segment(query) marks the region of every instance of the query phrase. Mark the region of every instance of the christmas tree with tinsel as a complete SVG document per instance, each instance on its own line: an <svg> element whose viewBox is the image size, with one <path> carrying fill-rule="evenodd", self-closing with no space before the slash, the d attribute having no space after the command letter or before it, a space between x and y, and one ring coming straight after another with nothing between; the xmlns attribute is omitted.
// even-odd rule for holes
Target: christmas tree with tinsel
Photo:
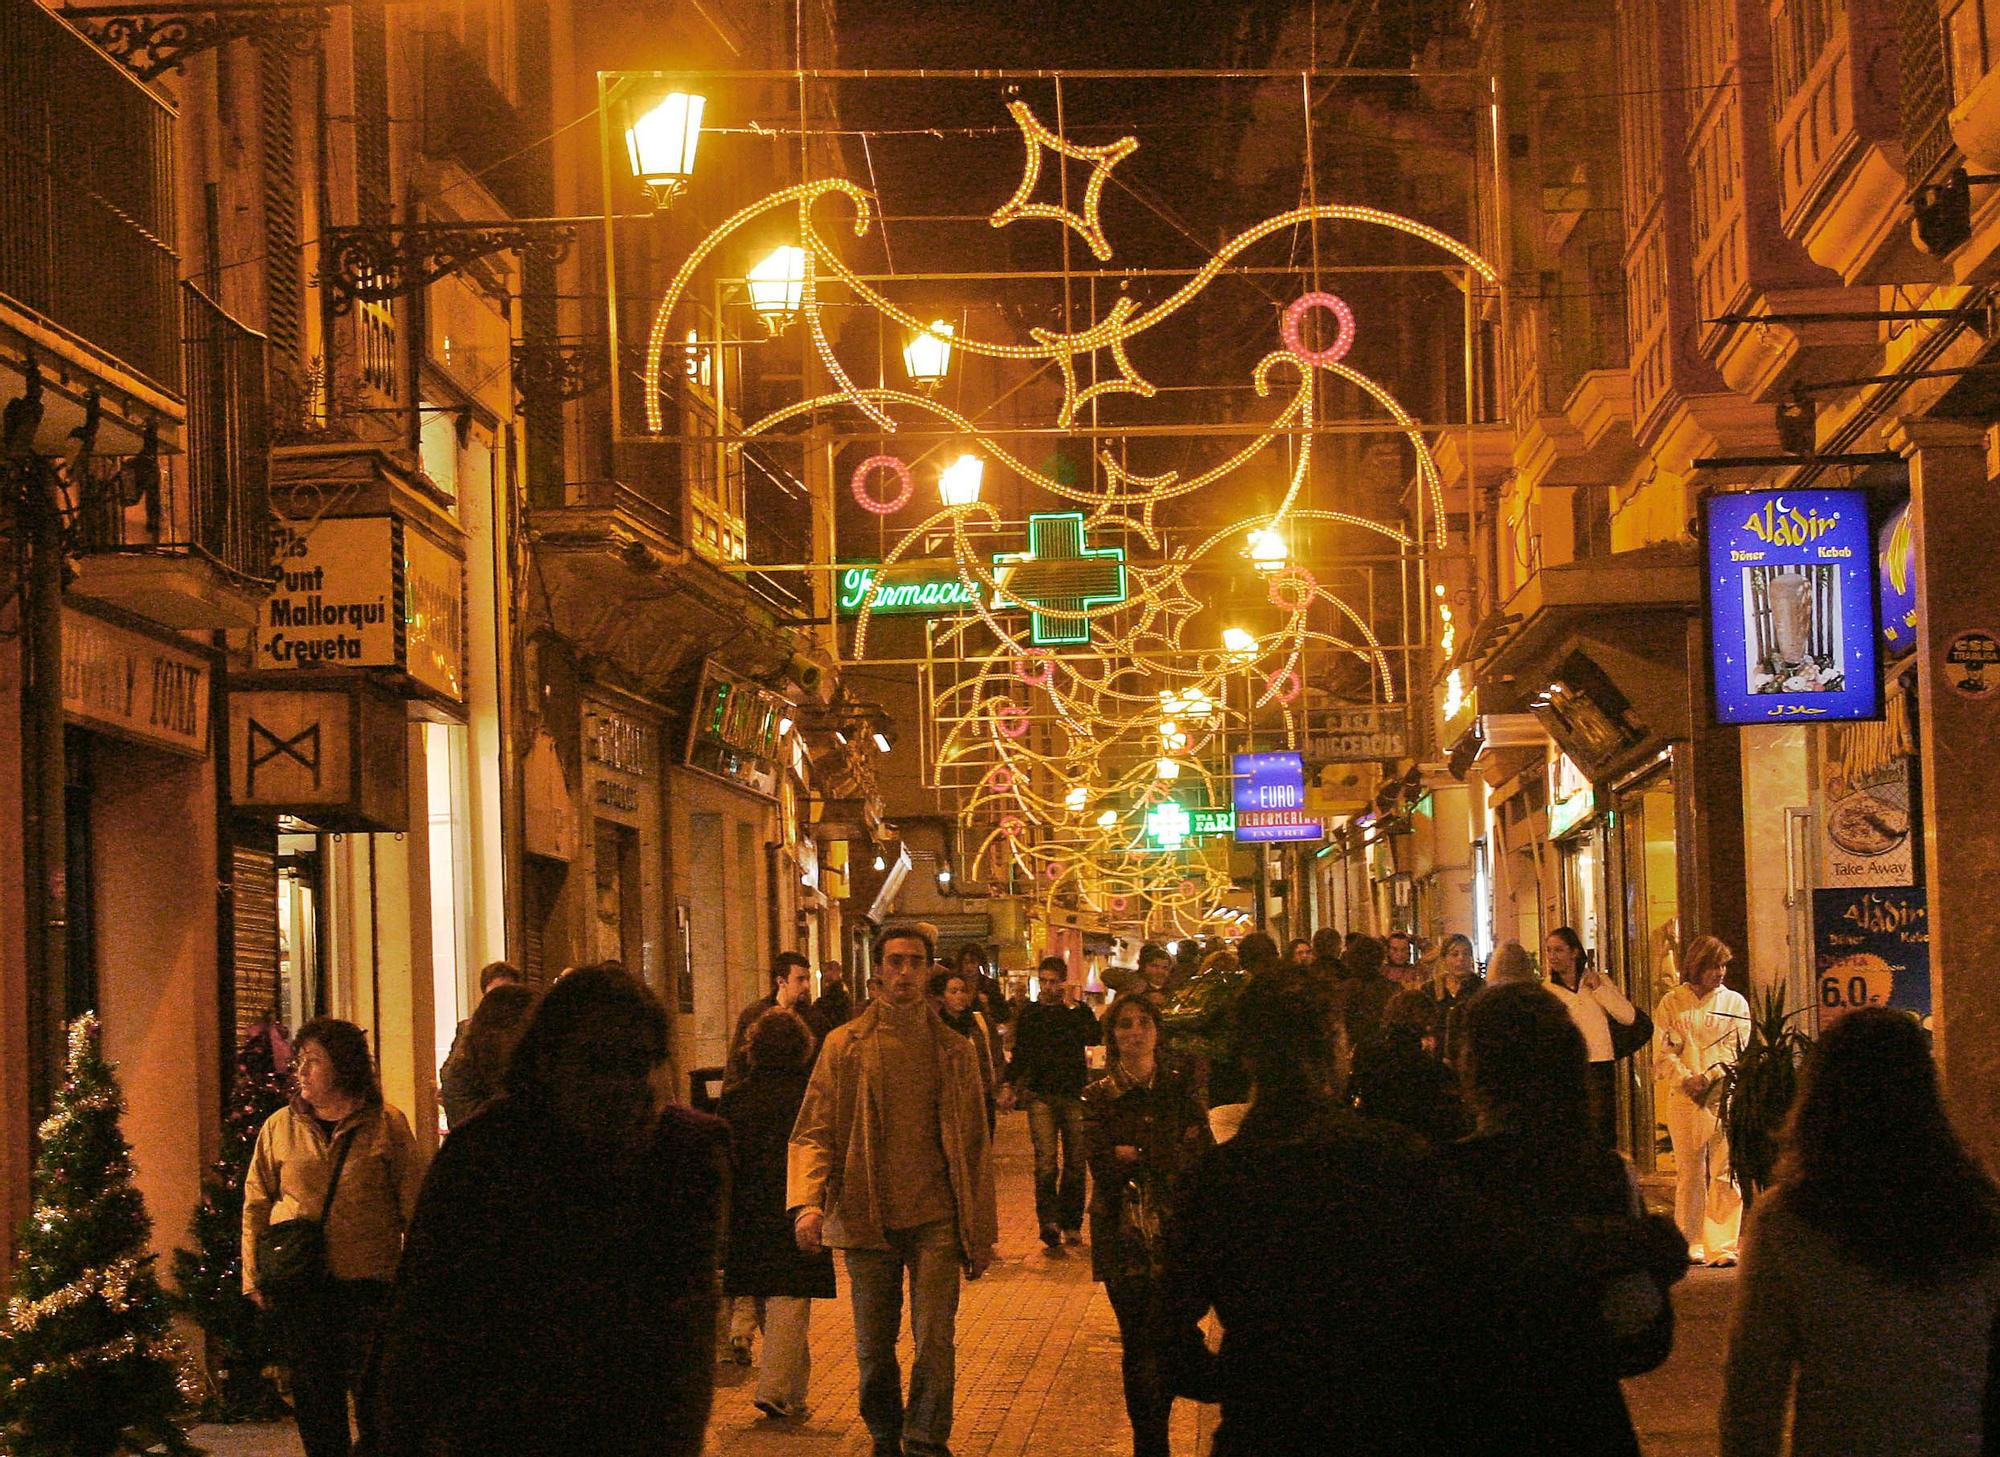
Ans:
<svg viewBox="0 0 2000 1457"><path fill-rule="evenodd" d="M211 1420L238 1422L283 1416L286 1406L265 1369L277 1358L267 1321L242 1289L241 1230L244 1179L263 1123L287 1101L285 1074L278 1069L271 1034L262 1031L239 1046L228 1106L225 1111L220 1155L203 1182L203 1196L191 1222L192 1249L178 1250L173 1258L177 1307L191 1316L204 1331L212 1390L203 1415Z"/></svg>
<svg viewBox="0 0 2000 1457"><path fill-rule="evenodd" d="M170 1309L148 1249L150 1221L133 1180L128 1146L119 1128L123 1097L100 1050L98 1021L88 1013L71 1024L64 1083L40 1132L32 1212L22 1231L18 1263L0 1332L0 1448L14 1457L104 1457L159 1448L175 1453L196 1453L178 1421L190 1394L183 1380L185 1353L169 1333Z"/></svg>

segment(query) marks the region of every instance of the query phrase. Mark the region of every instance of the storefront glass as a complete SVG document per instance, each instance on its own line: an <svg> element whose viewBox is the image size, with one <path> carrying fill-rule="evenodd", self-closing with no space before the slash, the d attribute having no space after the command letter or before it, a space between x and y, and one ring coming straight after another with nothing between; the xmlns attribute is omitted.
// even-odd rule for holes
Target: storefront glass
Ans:
<svg viewBox="0 0 2000 1457"><path fill-rule="evenodd" d="M469 915L472 900L469 871L467 752L464 726L428 723L424 725L424 758L427 774L427 819L432 945L432 982L434 1002L434 1054L439 1069L450 1050L456 1026L470 1012Z"/></svg>
<svg viewBox="0 0 2000 1457"><path fill-rule="evenodd" d="M1675 778L1671 764L1618 792L1614 802L1619 906L1616 955L1605 957L1606 966L1630 999L1650 1012L1678 981L1679 916ZM1626 1062L1620 1095L1624 1129L1630 1137L1633 1155L1640 1168L1669 1173L1673 1167L1664 1124L1654 1112L1650 1054L1643 1052Z"/></svg>

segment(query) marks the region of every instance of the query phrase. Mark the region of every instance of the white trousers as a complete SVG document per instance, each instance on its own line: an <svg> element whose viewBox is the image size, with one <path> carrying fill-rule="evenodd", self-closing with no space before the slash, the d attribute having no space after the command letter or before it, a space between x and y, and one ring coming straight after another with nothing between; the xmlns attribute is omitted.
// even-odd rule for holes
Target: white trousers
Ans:
<svg viewBox="0 0 2000 1457"><path fill-rule="evenodd" d="M1697 1104L1678 1088L1661 1088L1676 1167L1675 1221L1689 1244L1692 1257L1712 1261L1737 1256L1742 1211L1741 1198L1731 1178L1728 1142L1714 1110Z"/></svg>
<svg viewBox="0 0 2000 1457"><path fill-rule="evenodd" d="M803 1297L771 1296L764 1299L764 1340L755 1399L772 1403L797 1413L806 1408L810 1373L809 1322L812 1300Z"/></svg>

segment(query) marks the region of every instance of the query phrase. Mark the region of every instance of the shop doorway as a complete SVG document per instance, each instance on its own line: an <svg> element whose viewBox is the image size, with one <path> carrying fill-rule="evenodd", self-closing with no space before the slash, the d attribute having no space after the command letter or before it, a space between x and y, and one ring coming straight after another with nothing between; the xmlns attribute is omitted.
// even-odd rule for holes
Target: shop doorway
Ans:
<svg viewBox="0 0 2000 1457"><path fill-rule="evenodd" d="M1675 772L1671 761L1614 791L1615 871L1614 891L1620 908L1611 929L1616 935L1616 958L1606 957L1606 967L1629 998L1650 1013L1679 980L1680 932ZM1636 1164L1642 1169L1666 1174L1674 1168L1662 1110L1655 1109L1650 1053L1645 1051L1626 1062L1620 1088L1621 1116Z"/></svg>
<svg viewBox="0 0 2000 1457"><path fill-rule="evenodd" d="M281 832L277 838L275 897L276 919L276 1018L281 1025L292 1030L328 1010L324 975L323 896L323 868L320 837L310 833Z"/></svg>

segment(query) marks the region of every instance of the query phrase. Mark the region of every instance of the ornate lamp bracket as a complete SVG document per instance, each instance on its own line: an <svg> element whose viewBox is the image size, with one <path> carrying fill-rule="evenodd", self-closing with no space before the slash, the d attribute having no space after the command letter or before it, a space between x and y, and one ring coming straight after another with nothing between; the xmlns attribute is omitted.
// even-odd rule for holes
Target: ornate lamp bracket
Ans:
<svg viewBox="0 0 2000 1457"><path fill-rule="evenodd" d="M609 379L608 341L602 337L586 338L523 338L514 342L512 356L513 386L523 402L566 402L576 400L603 386Z"/></svg>
<svg viewBox="0 0 2000 1457"><path fill-rule="evenodd" d="M575 239L578 223L565 219L482 222L429 222L376 227L343 227L324 230L322 279L332 295L332 309L337 315L350 312L358 300L381 301L406 296L492 254L510 250L559 262Z"/></svg>
<svg viewBox="0 0 2000 1457"><path fill-rule="evenodd" d="M316 50L331 19L330 7L319 0L218 0L214 4L142 9L134 5L65 5L58 11L113 59L141 80L148 82L182 66L189 56L246 38L263 47L305 56Z"/></svg>

